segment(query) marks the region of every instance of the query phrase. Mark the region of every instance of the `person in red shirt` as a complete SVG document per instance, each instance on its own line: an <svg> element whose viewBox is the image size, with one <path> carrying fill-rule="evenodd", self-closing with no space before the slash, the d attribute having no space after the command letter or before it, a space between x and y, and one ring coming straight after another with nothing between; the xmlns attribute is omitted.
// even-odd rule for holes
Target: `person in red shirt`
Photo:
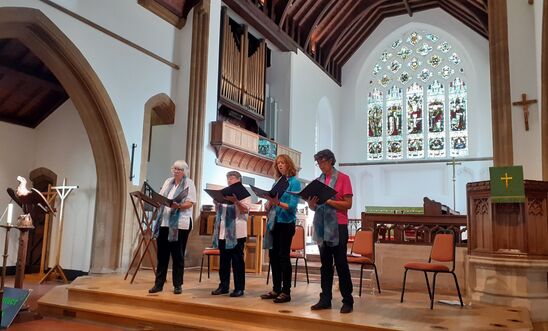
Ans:
<svg viewBox="0 0 548 331"><path fill-rule="evenodd" d="M348 228L348 211L352 206L352 199L353 195L351 182L349 176L339 171L334 167L336 160L332 151L327 149L318 152L314 156L316 162L323 174L318 179L336 190L336 195L319 206L317 197L311 198L308 202L309 207L315 211L314 222L314 239L319 247L321 262L321 286L322 290L319 301L311 307L312 310L331 309L333 277L334 275L333 260L337 269L340 291L343 298L343 304L340 313L349 313L353 311L352 283L347 258Z"/></svg>

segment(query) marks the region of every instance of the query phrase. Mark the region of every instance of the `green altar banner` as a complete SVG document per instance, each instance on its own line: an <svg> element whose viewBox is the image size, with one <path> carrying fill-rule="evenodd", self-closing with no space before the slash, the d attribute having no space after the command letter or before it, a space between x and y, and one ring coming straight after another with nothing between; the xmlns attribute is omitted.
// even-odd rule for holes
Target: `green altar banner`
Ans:
<svg viewBox="0 0 548 331"><path fill-rule="evenodd" d="M525 197L523 177L523 166L512 166L510 167L490 167L490 178L491 200L494 203L516 203L525 202Z"/></svg>

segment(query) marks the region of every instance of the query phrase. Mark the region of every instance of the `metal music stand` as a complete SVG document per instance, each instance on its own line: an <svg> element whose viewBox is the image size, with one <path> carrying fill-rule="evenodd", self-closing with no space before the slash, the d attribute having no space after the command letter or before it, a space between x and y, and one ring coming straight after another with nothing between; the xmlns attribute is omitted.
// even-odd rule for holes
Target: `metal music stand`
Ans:
<svg viewBox="0 0 548 331"><path fill-rule="evenodd" d="M156 243L153 239L153 235L152 230L153 222L156 218L159 210L160 204L144 193L140 191L130 192L130 195L134 210L140 233L140 239L131 262L125 275L124 280L126 280L134 264L138 260L135 270L131 278L130 283L133 283L137 273L139 271L145 255L147 255L150 261L154 274L156 274L155 259L157 252L157 248ZM149 247L152 247L152 252L150 252ZM144 246L144 250L140 249Z"/></svg>

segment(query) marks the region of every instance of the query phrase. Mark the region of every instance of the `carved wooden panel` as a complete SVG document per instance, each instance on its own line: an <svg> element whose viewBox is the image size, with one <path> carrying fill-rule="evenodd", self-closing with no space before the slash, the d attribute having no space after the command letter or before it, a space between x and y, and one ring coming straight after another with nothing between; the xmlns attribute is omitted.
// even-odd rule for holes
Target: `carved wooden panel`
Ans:
<svg viewBox="0 0 548 331"><path fill-rule="evenodd" d="M467 184L468 206L469 242L469 254L537 258L548 258L548 218L546 213L548 196L548 182L524 180L526 203L490 203L490 186L488 181L471 183Z"/></svg>
<svg viewBox="0 0 548 331"><path fill-rule="evenodd" d="M211 145L217 150L217 163L226 167L273 178L274 174L272 171L273 158L266 157L259 153L259 143L260 137L256 134L230 123L221 121L212 122L211 137ZM277 155L284 153L289 155L294 161L297 168L300 168L300 152L291 149L273 142L277 147Z"/></svg>

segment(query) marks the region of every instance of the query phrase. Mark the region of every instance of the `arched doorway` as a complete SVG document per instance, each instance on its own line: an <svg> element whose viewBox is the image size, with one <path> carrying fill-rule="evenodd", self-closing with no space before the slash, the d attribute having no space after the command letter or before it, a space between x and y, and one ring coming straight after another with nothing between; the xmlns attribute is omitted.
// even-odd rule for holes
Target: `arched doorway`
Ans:
<svg viewBox="0 0 548 331"><path fill-rule="evenodd" d="M43 13L36 9L17 7L2 7L0 11L0 38L13 38L18 40L31 50L51 71L57 78L72 100L80 116L88 135L95 160L97 175L97 183L95 217L91 262L91 272L108 272L118 268L121 260L122 234L126 203L129 167L129 156L122 129L113 105L105 89L90 65L78 49Z"/></svg>

